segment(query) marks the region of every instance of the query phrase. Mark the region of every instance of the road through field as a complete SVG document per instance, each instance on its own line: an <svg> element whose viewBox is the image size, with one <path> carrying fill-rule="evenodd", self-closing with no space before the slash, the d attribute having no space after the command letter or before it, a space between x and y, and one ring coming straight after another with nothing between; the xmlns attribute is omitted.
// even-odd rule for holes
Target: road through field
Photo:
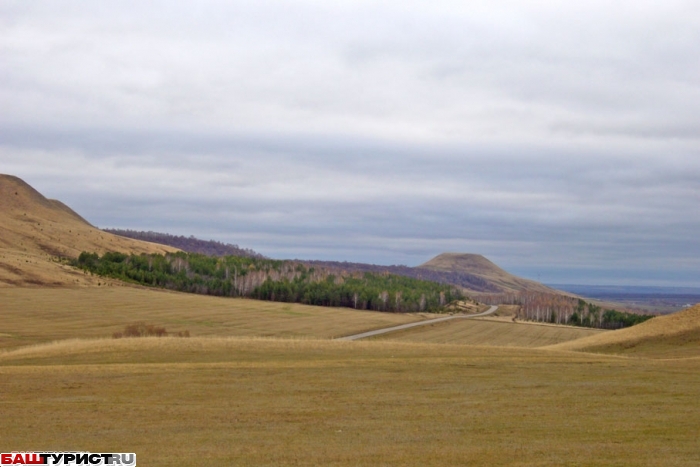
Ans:
<svg viewBox="0 0 700 467"><path fill-rule="evenodd" d="M336 340L352 341L395 331L402 330L418 326L427 325L454 319L465 319L486 316L494 313L499 307L494 305L484 312L470 315L455 315L422 321L411 323L385 328L375 330L339 338Z"/></svg>

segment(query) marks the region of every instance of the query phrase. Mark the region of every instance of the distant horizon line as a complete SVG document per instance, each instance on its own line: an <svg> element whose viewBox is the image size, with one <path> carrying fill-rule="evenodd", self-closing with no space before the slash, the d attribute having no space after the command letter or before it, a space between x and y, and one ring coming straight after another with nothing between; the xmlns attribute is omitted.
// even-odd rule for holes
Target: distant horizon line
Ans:
<svg viewBox="0 0 700 467"><path fill-rule="evenodd" d="M543 284L553 288L557 288L566 290L566 288L576 288L592 290L597 290L601 292L621 292L654 293L660 292L675 295L682 295L686 294L693 295L700 295L700 287L684 286L634 285L593 285L583 284L561 283L550 283L548 282Z"/></svg>

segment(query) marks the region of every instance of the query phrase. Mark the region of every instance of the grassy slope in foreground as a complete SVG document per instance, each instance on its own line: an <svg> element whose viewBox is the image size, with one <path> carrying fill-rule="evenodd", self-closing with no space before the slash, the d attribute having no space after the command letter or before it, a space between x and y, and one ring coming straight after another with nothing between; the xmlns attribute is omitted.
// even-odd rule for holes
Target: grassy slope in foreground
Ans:
<svg viewBox="0 0 700 467"><path fill-rule="evenodd" d="M700 304L686 310L669 315L656 317L648 321L632 327L593 336L552 346L551 349L607 353L615 353L651 357L667 358L680 357L695 357L700 356Z"/></svg>
<svg viewBox="0 0 700 467"><path fill-rule="evenodd" d="M332 308L242 299L222 298L125 286L117 282L112 286L67 289L15 288L0 288L0 301L3 317L3 326L0 330L0 349L16 347L63 339L106 337L117 331L122 331L125 325L139 321L165 327L169 332L188 331L194 336L239 336L329 338L343 336L420 320L429 315L358 311L346 308ZM486 345L542 346L600 331L567 327L466 320L452 320L443 327L419 327L409 334L399 333L386 334L387 339Z"/></svg>
<svg viewBox="0 0 700 467"><path fill-rule="evenodd" d="M156 338L66 342L0 354L0 404L5 422L0 428L3 445L16 450L44 449L137 452L140 465L159 466L270 465L405 465L428 466L463 465L597 465L692 466L700 464L700 360L657 361L549 351L379 342L351 342L194 338L190 339Z"/></svg>
<svg viewBox="0 0 700 467"><path fill-rule="evenodd" d="M222 298L116 285L90 288L0 288L0 309L2 316L0 331L0 348L15 347L62 339L107 337L116 331L122 331L125 325L138 321L165 327L170 332L189 330L193 336L275 336L329 338L420 320L421 315L360 311L344 308L330 308L244 299Z"/></svg>
<svg viewBox="0 0 700 467"><path fill-rule="evenodd" d="M54 262L50 259L57 256L76 257L83 251L94 251L102 253L109 251L119 251L133 253L162 253L178 250L166 246L120 237L98 230L60 201L47 199L32 187L17 177L0 174L0 286L52 285L57 286L94 284L103 279L86 276L72 268Z"/></svg>

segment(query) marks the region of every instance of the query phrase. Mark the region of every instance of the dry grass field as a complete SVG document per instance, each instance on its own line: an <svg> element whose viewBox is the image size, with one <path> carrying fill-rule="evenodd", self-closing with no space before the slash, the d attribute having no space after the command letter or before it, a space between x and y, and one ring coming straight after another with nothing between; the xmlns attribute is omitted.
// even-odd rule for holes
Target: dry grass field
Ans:
<svg viewBox="0 0 700 467"><path fill-rule="evenodd" d="M3 342L13 342L0 352L0 411L8 422L0 425L0 450L76 450L136 452L141 465L421 465L583 465L690 466L700 463L700 357L665 360L493 345L523 333L523 346L543 343L533 332L563 332L559 327L476 320L455 321L459 325L482 327L492 334L488 346L432 344L389 341L357 342L314 340L310 336L331 337L343 329L386 326L410 316L208 297L116 286L112 287L65 289L17 288L0 290L4 330L24 330ZM69 339L73 337L103 336L133 320L147 320L176 331L185 322L195 338ZM694 321L695 309L673 321L677 332ZM646 336L670 327L659 317ZM275 335L306 337L301 339L222 337ZM436 329L422 329L433 340Z"/></svg>
<svg viewBox="0 0 700 467"><path fill-rule="evenodd" d="M307 465L506 465L521 466L577 465L692 466L700 464L700 358L655 359L528 348L552 339L569 329L490 320L456 321L461 339L477 328L491 335L480 340L489 346L380 341L338 342L326 338L418 319L412 316L200 296L120 286L67 289L1 288L0 412L7 421L0 426L0 450L81 450L137 453L141 465L157 466L260 465L264 466ZM90 339L106 336L139 319L174 331L190 329L193 338ZM675 334L695 321L694 309L674 320ZM443 330L428 327L412 338L434 341ZM672 328L656 317L644 336ZM616 330L573 342L614 335ZM220 336L274 336L294 338Z"/></svg>
<svg viewBox="0 0 700 467"><path fill-rule="evenodd" d="M66 339L108 337L128 324L140 321L164 327L170 332L189 330L192 336L259 336L331 338L424 319L419 315L360 311L344 308L332 308L242 299L211 297L152 289L115 285L111 286L72 288L0 288L0 349Z"/></svg>
<svg viewBox="0 0 700 467"><path fill-rule="evenodd" d="M4 450L83 450L137 453L139 465L158 466L414 465L419 466L477 465L549 466L554 465L695 466L700 464L700 358L663 361L527 349L378 342L299 341L238 338L149 338L63 342L0 353L0 409L4 421L0 428L0 447Z"/></svg>
<svg viewBox="0 0 700 467"><path fill-rule="evenodd" d="M584 337L607 332L594 329L565 326L546 325L524 322L515 322L504 320L474 319L457 319L377 336L371 339L413 342L452 344L503 346L508 347L537 347L575 340Z"/></svg>

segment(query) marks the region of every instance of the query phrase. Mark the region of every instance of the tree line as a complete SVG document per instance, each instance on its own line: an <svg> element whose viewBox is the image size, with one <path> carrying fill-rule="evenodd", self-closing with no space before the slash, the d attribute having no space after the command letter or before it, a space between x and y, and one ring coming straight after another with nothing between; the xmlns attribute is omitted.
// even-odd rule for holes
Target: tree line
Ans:
<svg viewBox="0 0 700 467"><path fill-rule="evenodd" d="M464 272L434 270L429 268L413 267L402 265L393 265L389 266L359 263L330 261L298 260L292 260L303 264L309 268L318 268L330 271L337 275L345 275L349 273L366 272L380 274L387 272L391 274L456 286L479 292L498 292L500 289L479 276ZM212 256L236 256L264 258L264 256L250 249L240 247L234 244L226 244L213 240L205 241L192 236L186 237L150 231L138 231L126 229L102 229L107 232L124 237L171 246L190 253L199 253Z"/></svg>
<svg viewBox="0 0 700 467"><path fill-rule="evenodd" d="M101 256L95 253L83 252L73 264L85 272L151 286L187 292L218 296L243 297L282 302L293 302L314 305L344 307L367 310L398 312L440 312L451 303L465 298L459 289L453 286L386 273L356 272L340 274L336 271L306 266L300 262L275 260L256 257L231 256L215 257L202 254L181 252L162 255L156 254L127 255L122 253L108 252Z"/></svg>
<svg viewBox="0 0 700 467"><path fill-rule="evenodd" d="M509 304L520 305L515 318L528 321L544 322L605 329L617 329L638 324L652 318L654 315L645 315L612 309L604 309L600 306L585 301L579 298L564 295L539 292L512 292L514 293L484 294L478 296L479 301L489 304Z"/></svg>
<svg viewBox="0 0 700 467"><path fill-rule="evenodd" d="M491 284L484 279L476 275L464 272L434 270L429 268L417 267L411 267L403 265L394 265L388 266L360 263L329 261L316 261L303 260L299 261L309 267L319 267L330 270L348 272L358 272L387 273L423 280L456 286L475 291L487 293L492 292L498 292L500 288Z"/></svg>

